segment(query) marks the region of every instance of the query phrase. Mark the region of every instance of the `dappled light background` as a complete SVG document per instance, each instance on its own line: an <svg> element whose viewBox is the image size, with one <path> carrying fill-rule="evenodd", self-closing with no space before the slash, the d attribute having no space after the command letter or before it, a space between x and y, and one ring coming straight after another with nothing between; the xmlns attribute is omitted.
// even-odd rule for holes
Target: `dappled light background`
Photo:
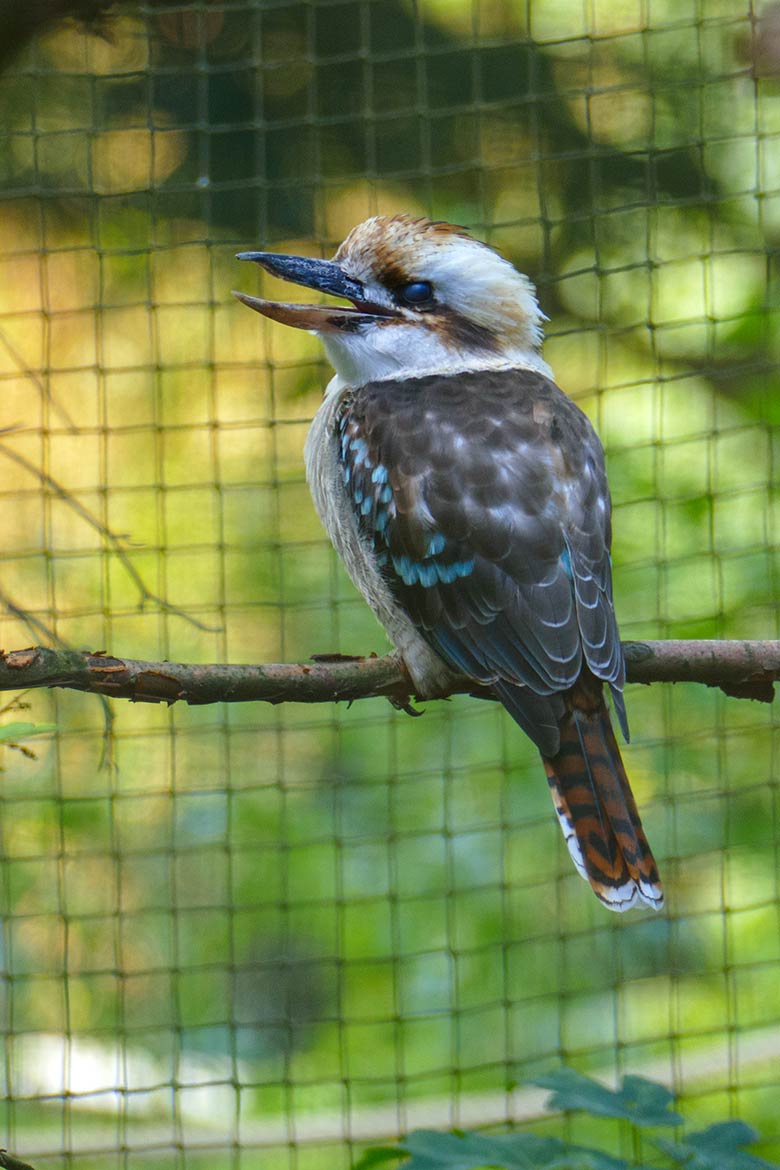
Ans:
<svg viewBox="0 0 780 1170"><path fill-rule="evenodd" d="M302 440L329 374L315 339L261 320L231 299L231 287L280 295L281 286L233 257L247 247L325 256L367 214L402 210L465 223L534 278L549 324L545 354L560 384L590 414L604 439L615 506L615 590L623 637L777 637L780 169L780 7L743 0L300 0L231 0L225 3L121 5L100 29L62 23L30 43L0 77L0 425L2 647L57 644L153 660L279 662L322 652L383 653L387 641L338 566L312 510L302 472ZM667 910L612 916L571 869L535 751L502 713L462 696L410 720L379 700L344 707L103 705L94 695L30 694L30 718L59 730L34 742L36 760L5 750L0 788L0 1011L5 1031L0 1142L42 1167L345 1168L360 1149L417 1125L495 1124L529 1115L522 1082L565 1063L606 1078L637 1071L675 1087L695 1123L740 1116L762 1130L765 1156L779 1156L780 946L777 716L772 708L683 685L627 689L632 741L625 758L667 884Z"/></svg>

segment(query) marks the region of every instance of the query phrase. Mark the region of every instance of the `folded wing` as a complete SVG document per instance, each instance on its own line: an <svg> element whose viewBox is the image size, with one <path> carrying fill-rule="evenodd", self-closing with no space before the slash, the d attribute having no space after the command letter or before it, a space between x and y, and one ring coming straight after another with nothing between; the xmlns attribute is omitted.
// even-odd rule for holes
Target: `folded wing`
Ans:
<svg viewBox="0 0 780 1170"><path fill-rule="evenodd" d="M609 552L610 506L601 446L587 418L551 381L530 370L506 370L367 384L353 395L340 419L343 472L361 528L398 600L429 642L449 664L492 688L544 754L553 756L559 747L558 725L565 708L560 694L575 684L585 661L595 675L611 684L625 729L621 695L624 667L612 601Z"/></svg>

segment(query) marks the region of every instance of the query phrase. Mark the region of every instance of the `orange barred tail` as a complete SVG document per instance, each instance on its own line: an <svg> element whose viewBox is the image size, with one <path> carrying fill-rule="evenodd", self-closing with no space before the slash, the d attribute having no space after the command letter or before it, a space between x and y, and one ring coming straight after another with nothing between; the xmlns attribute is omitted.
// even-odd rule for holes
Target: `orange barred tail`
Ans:
<svg viewBox="0 0 780 1170"><path fill-rule="evenodd" d="M598 898L611 910L622 912L639 902L659 910L663 904L663 893L656 864L644 832L611 725L601 686L591 677L586 683L584 679L567 695L567 711L560 725L560 749L554 757L542 757L555 806L567 846L578 871L589 882Z"/></svg>

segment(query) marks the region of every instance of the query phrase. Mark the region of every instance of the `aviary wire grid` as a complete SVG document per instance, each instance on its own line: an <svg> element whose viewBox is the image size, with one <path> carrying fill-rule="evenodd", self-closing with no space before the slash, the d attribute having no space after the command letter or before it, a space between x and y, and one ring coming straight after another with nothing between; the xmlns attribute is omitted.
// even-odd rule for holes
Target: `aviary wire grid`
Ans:
<svg viewBox="0 0 780 1170"><path fill-rule="evenodd" d="M0 74L0 379L3 648L58 644L152 660L286 662L323 652L384 653L385 638L343 574L313 513L303 475L302 440L330 373L314 338L252 318L229 294L258 281L233 255L250 247L328 256L351 227L370 214L405 210L467 225L535 280L549 323L545 354L561 386L591 415L604 441L614 502L615 594L623 638L778 637L778 247L780 243L780 6L739 0L300 0L233 0L223 3L117 5L99 29L68 21L44 29ZM29 744L35 760L6 749L0 786L0 1010L4 1034L1 1143L40 1167L345 1169L363 1148L412 1129L520 1124L539 1115L541 1096L524 1082L563 1063L609 1080L634 1071L674 1086L694 1122L739 1115L763 1132L765 1157L779 1156L780 959L777 712L703 687L653 685L627 691L632 742L624 754L666 882L667 909L614 917L597 904L569 865L535 750L493 706L460 696L410 720L379 699L344 707L233 705L169 709L62 692L30 693L24 719L57 727Z"/></svg>

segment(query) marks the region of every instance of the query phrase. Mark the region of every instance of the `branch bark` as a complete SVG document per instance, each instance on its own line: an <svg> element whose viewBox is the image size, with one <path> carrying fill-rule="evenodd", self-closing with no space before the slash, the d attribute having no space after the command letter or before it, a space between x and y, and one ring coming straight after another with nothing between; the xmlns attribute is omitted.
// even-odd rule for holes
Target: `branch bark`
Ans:
<svg viewBox="0 0 780 1170"><path fill-rule="evenodd" d="M197 704L256 701L273 703L350 701L381 696L406 709L415 690L398 655L363 658L320 656L305 664L236 665L222 664L207 665L141 661L79 651L36 647L0 653L0 691L16 691L34 688L66 688L134 701ZM648 684L658 682L695 682L718 687L731 696L771 702L774 695L773 682L780 677L780 641L672 641L624 642L628 682ZM468 693L490 697L467 678L455 681L450 693Z"/></svg>

